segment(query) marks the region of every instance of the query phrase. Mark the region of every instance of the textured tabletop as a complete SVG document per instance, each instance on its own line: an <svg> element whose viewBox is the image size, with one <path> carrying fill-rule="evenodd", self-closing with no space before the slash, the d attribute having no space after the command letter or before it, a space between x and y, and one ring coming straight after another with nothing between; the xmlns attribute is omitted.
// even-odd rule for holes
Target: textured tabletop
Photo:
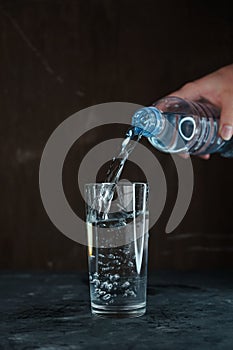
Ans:
<svg viewBox="0 0 233 350"><path fill-rule="evenodd" d="M33 273L23 272L17 273L1 272L0 281L0 349L38 349L42 350L79 349L139 349L190 349L233 349L233 271L226 272L182 272L156 271L149 274L147 312L144 316L133 319L104 319L91 316L89 302L89 293L86 274L74 273Z"/></svg>

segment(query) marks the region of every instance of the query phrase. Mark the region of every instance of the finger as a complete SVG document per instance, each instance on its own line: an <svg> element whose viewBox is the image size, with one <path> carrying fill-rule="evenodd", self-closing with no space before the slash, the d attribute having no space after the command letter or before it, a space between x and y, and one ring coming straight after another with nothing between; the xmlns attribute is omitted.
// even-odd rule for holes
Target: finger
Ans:
<svg viewBox="0 0 233 350"><path fill-rule="evenodd" d="M201 158L205 160L208 160L210 157L210 155L208 154L199 156Z"/></svg>
<svg viewBox="0 0 233 350"><path fill-rule="evenodd" d="M186 99L190 99L197 100L201 97L201 93L200 84L194 81L195 82L190 82L181 87L180 89L173 92L168 95L169 96L174 96Z"/></svg>
<svg viewBox="0 0 233 350"><path fill-rule="evenodd" d="M190 158L190 154L188 153L180 153L179 156L184 159L186 159ZM208 160L210 158L210 154L204 154L206 155L202 155L198 157L201 158L205 160Z"/></svg>
<svg viewBox="0 0 233 350"><path fill-rule="evenodd" d="M220 107L219 95L221 91L221 84L219 84L219 80L221 80L221 73L217 71L209 74L193 81L187 83L178 90L175 91L169 94L172 95L183 98L193 100L198 100L203 99L207 100Z"/></svg>
<svg viewBox="0 0 233 350"><path fill-rule="evenodd" d="M233 134L233 101L230 99L226 99L228 100L223 102L222 109L220 119L220 124L219 133L221 137L225 140L230 140Z"/></svg>

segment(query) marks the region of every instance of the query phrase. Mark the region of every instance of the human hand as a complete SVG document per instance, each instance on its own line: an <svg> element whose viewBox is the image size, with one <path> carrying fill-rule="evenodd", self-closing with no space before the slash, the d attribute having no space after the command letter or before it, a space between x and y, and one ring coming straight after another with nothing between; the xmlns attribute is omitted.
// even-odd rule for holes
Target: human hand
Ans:
<svg viewBox="0 0 233 350"><path fill-rule="evenodd" d="M210 101L213 104L220 108L221 112L220 117L220 121L219 134L224 140L228 140L232 137L233 133L233 64L222 67L214 72L207 75L197 80L190 82L186 84L178 90L168 95L176 96L182 98L196 101L203 98ZM208 159L209 155L205 155L201 158Z"/></svg>

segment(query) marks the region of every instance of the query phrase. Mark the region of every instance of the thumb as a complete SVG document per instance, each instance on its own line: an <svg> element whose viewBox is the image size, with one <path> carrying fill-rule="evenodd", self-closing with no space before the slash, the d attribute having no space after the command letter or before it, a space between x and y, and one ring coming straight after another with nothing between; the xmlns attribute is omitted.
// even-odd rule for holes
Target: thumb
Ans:
<svg viewBox="0 0 233 350"><path fill-rule="evenodd" d="M222 105L222 107L220 119L220 126L219 133L221 137L225 140L230 140L233 134L233 100L228 98Z"/></svg>

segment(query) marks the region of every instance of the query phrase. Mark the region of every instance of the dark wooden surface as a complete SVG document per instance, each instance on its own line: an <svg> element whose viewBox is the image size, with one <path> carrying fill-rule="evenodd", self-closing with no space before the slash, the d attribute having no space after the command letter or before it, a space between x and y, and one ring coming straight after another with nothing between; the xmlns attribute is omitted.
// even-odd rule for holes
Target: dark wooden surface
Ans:
<svg viewBox="0 0 233 350"><path fill-rule="evenodd" d="M60 350L83 349L128 349L175 349L182 350L191 349L204 350L208 349L225 350L232 350L233 334L232 330L233 322L233 288L232 271L225 272L219 271L205 273L195 272L190 273L169 271L158 271L150 275L148 287L148 300L147 311L144 316L133 319L101 319L92 316L90 312L89 293L86 274L69 273L44 273L32 274L27 272L15 273L0 273L0 309L1 313L0 324L0 349L8 350L15 349L19 350L28 349Z"/></svg>
<svg viewBox="0 0 233 350"><path fill-rule="evenodd" d="M37 0L10 1L0 1L0 108L1 200L0 268L84 269L86 265L85 247L77 244L64 236L52 225L43 208L40 197L38 183L38 169L43 148L52 131L71 114L94 104L113 101L121 101L148 104L186 83L231 62L233 54L232 19L230 8L225 2L215 5L211 2L163 1L146 0L142 2L138 1L89 0L85 1ZM232 183L232 160L221 159L218 155L207 162L200 159L194 159L195 184L192 202L185 218L172 235L165 235L164 230L176 196L176 172L169 156L156 153L164 169L169 186L169 195L163 215L151 232L150 251L150 268L159 267L184 269L198 267L232 267L233 236L232 205L233 188ZM105 135L96 133L90 141L82 141L73 152L65 179L65 185L70 202L77 206L79 199L76 190L76 166L89 147L99 142ZM122 137L114 129L111 135Z"/></svg>

